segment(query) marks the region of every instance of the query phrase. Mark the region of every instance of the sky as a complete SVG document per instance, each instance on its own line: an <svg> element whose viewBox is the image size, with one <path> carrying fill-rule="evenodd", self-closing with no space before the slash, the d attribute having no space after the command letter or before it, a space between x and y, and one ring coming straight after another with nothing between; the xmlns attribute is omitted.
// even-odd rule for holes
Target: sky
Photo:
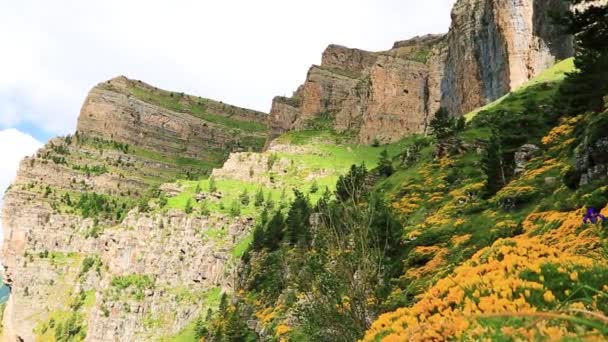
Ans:
<svg viewBox="0 0 608 342"><path fill-rule="evenodd" d="M31 154L51 137L74 132L80 108L88 91L97 83L121 75L140 80L161 88L183 92L265 112L269 112L272 98L277 95L289 95L304 81L309 65L320 63L322 50L331 43L375 51L390 49L394 41L406 39L422 34L447 32L450 20L450 10L455 0L313 0L301 1L269 0L224 0L220 1L180 0L140 0L68 1L0 0L0 194L12 180L21 158Z"/></svg>

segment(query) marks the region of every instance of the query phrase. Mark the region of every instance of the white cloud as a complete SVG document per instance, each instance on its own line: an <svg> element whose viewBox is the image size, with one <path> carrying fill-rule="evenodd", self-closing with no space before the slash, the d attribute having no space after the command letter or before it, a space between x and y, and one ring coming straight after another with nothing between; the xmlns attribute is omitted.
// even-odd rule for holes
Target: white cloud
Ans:
<svg viewBox="0 0 608 342"><path fill-rule="evenodd" d="M0 144L1 148L0 159L0 209L2 206L2 200L5 191L15 177L20 161L26 156L34 154L41 146L42 144L29 135L14 129L7 129L5 130L0 130ZM2 223L0 220L0 238L2 238Z"/></svg>
<svg viewBox="0 0 608 342"><path fill-rule="evenodd" d="M303 80L309 66L320 61L321 52L330 42L370 50L388 49L394 41L426 33L444 32L448 30L450 8L454 0L331 0L288 1L272 0L251 1L244 0L210 1L181 0L171 1L143 0L69 1L0 0L0 76L0 129L26 123L53 135L66 133L74 129L80 107L88 90L98 82L123 74L165 88L187 92L268 112L273 96L290 94Z"/></svg>

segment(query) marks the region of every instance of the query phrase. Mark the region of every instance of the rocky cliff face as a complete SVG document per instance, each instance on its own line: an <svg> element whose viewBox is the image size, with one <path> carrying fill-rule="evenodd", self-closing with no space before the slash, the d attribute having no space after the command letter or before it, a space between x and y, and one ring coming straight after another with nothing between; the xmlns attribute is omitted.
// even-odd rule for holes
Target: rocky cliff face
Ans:
<svg viewBox="0 0 608 342"><path fill-rule="evenodd" d="M293 128L302 128L309 125L310 120L322 113L330 114L333 120L333 127L340 131L350 130L359 132L359 140L368 143L375 139L390 141L398 138L409 132L417 132L424 131L427 121L428 113L437 108L439 103L438 92L428 92L428 84L438 83L441 72L437 67L438 55L442 49L442 36L428 36L396 43L394 48L388 51L375 53L333 45L329 46L324 52L321 65L310 67L306 81L294 94L291 98L280 97L274 98L271 113L271 124L274 132L281 132Z"/></svg>
<svg viewBox="0 0 608 342"><path fill-rule="evenodd" d="M445 77L442 81L442 104L453 114L462 114L493 101L521 85L553 64L557 61L571 56L573 52L571 38L560 33L559 28L552 24L549 15L550 11L565 9L563 2L555 0L501 0L497 1L481 0L459 0L452 9L452 24L447 37L448 48L445 69Z"/></svg>
<svg viewBox="0 0 608 342"><path fill-rule="evenodd" d="M356 130L361 142L368 143L373 140L394 141L408 134L424 132L435 111L442 105L453 115L461 115L495 100L526 82L557 61L572 55L571 38L561 34L549 19L549 11L564 9L564 4L557 0L459 0L452 10L452 25L447 35L425 36L395 43L391 50L374 53L332 45L324 51L321 65L310 68L306 81L291 98L275 97L271 110L272 125L274 133L293 128L301 128L320 113L331 113L335 119L333 127L339 131Z"/></svg>
<svg viewBox="0 0 608 342"><path fill-rule="evenodd" d="M234 257L231 250L249 231L253 221L243 218L230 218L219 214L197 215L163 207L163 199L181 191L178 186L158 188L162 183L209 172L222 164L230 152L244 149L259 150L265 141L265 114L238 108L209 100L163 91L142 83L119 77L97 86L90 92L83 106L76 135L52 140L35 155L22 161L16 179L5 196L2 214L4 241L1 257L4 268L4 279L12 291L3 320L5 341L45 339L60 333L67 334L68 326L74 334L86 333L87 341L137 341L175 334L200 313L218 292L232 288Z"/></svg>

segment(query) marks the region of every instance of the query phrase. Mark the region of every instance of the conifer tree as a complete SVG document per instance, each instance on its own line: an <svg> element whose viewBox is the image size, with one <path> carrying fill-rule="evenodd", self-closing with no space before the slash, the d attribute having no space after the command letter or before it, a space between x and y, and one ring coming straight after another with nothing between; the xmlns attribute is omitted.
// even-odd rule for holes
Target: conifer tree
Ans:
<svg viewBox="0 0 608 342"><path fill-rule="evenodd" d="M254 202L255 207L261 207L264 203L264 196L263 189L261 188L259 188L255 195Z"/></svg>
<svg viewBox="0 0 608 342"><path fill-rule="evenodd" d="M209 180L209 192L211 192L212 193L217 191L217 185L214 177L210 177Z"/></svg>
<svg viewBox="0 0 608 342"><path fill-rule="evenodd" d="M283 214L279 211L277 211L268 224L266 231L264 245L271 251L278 249L280 243L283 239L284 233L284 218Z"/></svg>
<svg viewBox="0 0 608 342"><path fill-rule="evenodd" d="M454 131L455 125L455 121L444 107L440 107L435 114L435 115L429 124L430 132L434 137L440 140L445 138L451 135Z"/></svg>
<svg viewBox="0 0 608 342"><path fill-rule="evenodd" d="M309 240L309 232L311 208L307 199L301 191L294 190L295 199L293 201L287 216L286 223L290 245L295 245L299 242L307 243Z"/></svg>
<svg viewBox="0 0 608 342"><path fill-rule="evenodd" d="M561 86L557 100L558 107L574 114L589 110L601 110L604 104L602 98L608 94L608 48L608 4L590 0L568 0L572 5L576 5L572 11L567 11L558 19L558 23L564 26L566 33L574 35L575 55L575 64L577 71L569 74Z"/></svg>
<svg viewBox="0 0 608 342"><path fill-rule="evenodd" d="M386 149L384 149L380 154L378 166L378 170L379 174L387 177L393 174L394 170L391 159L389 158L388 153Z"/></svg>
<svg viewBox="0 0 608 342"><path fill-rule="evenodd" d="M486 195L491 196L507 184L502 146L500 138L495 131L490 139L481 159L482 164L482 168L486 176Z"/></svg>

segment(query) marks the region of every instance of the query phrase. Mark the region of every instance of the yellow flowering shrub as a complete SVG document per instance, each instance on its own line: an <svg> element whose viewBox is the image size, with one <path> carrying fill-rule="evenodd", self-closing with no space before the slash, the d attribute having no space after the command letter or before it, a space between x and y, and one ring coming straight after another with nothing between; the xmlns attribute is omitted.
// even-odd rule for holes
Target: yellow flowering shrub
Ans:
<svg viewBox="0 0 608 342"><path fill-rule="evenodd" d="M462 235L454 236L451 240L452 244L456 246L457 246L470 240L471 236L471 234L464 234L466 235Z"/></svg>
<svg viewBox="0 0 608 342"><path fill-rule="evenodd" d="M578 334L568 324L568 316L562 312L583 309L592 312L608 300L608 293L599 293L593 296L592 302L571 299L564 302L565 296L571 296L576 290L583 271L588 279L595 272L593 267L602 267L608 280L608 266L599 254L602 250L599 235L590 228L582 227L581 210L567 213L547 212L530 214L523 223L526 233L517 237L497 240L492 246L478 251L471 259L455 269L451 275L440 280L432 287L421 295L420 300L411 307L401 308L380 316L366 333L363 341L442 341L449 338L461 338L465 340L488 339L496 333L484 320L503 319L510 317L529 318L525 324L512 326L501 324L500 334L516 340L534 340L542 336L555 340ZM529 235L548 222L560 223L555 228L538 235ZM417 247L415 252L434 252L434 258L446 250L437 247ZM453 237L452 244L467 240L467 235ZM415 277L421 272L409 270L408 276ZM576 244L582 244L587 251L583 251ZM570 282L569 287L564 290L564 282ZM608 212L607 207L601 212ZM604 290L608 290L608 283Z"/></svg>
<svg viewBox="0 0 608 342"><path fill-rule="evenodd" d="M399 201L392 204L392 208L398 213L404 215L408 215L412 213L418 209L420 207L418 203L414 202L407 198L403 198L403 199Z"/></svg>
<svg viewBox="0 0 608 342"><path fill-rule="evenodd" d="M423 265L419 267L415 267L409 268L406 272L406 276L412 278L419 278L426 274L436 271L440 267L446 263L445 257L448 253L448 249L446 248L435 246L417 246L411 255L427 258L431 259Z"/></svg>
<svg viewBox="0 0 608 342"><path fill-rule="evenodd" d="M285 324L280 324L276 327L276 331L275 332L277 337L279 337L288 333L292 330L291 327Z"/></svg>
<svg viewBox="0 0 608 342"><path fill-rule="evenodd" d="M544 145L548 145L553 144L562 139L571 135L573 132L577 124L583 117L582 115L575 117L562 119L559 125L555 127L549 132L547 136L543 137L541 141Z"/></svg>

